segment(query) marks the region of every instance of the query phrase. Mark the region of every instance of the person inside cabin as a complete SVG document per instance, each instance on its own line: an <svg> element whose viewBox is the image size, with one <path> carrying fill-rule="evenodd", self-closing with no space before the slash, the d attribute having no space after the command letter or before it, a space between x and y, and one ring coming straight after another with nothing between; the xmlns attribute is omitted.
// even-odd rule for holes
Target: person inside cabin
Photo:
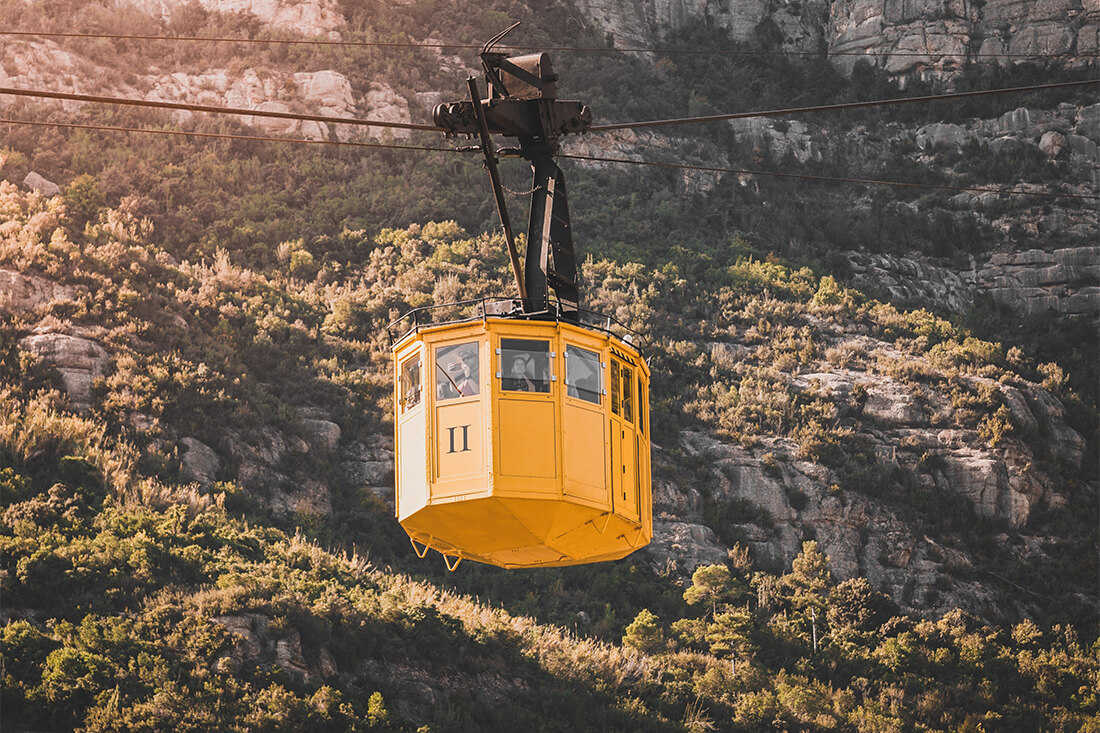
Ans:
<svg viewBox="0 0 1100 733"><path fill-rule="evenodd" d="M437 354L437 368L439 375L437 382L437 400L453 399L462 396L470 396L479 394L478 379L478 345L473 343L440 348Z"/></svg>
<svg viewBox="0 0 1100 733"><path fill-rule="evenodd" d="M533 372L531 357L525 353L515 353L511 359L508 375L503 384L503 389L511 391L519 391L532 392L541 391L532 380Z"/></svg>
<svg viewBox="0 0 1100 733"><path fill-rule="evenodd" d="M459 395L464 396L470 396L478 394L477 379L478 375L476 356L475 353L472 360L469 354L465 354L460 362L455 383Z"/></svg>

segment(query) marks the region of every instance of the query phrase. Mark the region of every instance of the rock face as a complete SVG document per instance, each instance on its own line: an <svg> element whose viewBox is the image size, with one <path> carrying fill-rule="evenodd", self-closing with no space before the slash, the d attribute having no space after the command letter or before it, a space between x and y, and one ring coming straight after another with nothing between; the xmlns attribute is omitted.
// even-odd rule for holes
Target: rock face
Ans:
<svg viewBox="0 0 1100 733"><path fill-rule="evenodd" d="M200 0L201 5L206 11L224 13L240 13L253 15L263 24L277 29L307 36L323 36L335 41L340 39L339 31L344 28L345 22L336 0ZM132 3L145 12L150 12L150 4L154 6L164 20L169 20L174 11L189 4L192 0L159 0L155 3Z"/></svg>
<svg viewBox="0 0 1100 733"><path fill-rule="evenodd" d="M963 312L973 302L976 291L974 284L949 268L918 261L913 258L851 252L846 254L853 286L878 294L884 299L905 303L934 303L941 307L946 307L955 312Z"/></svg>
<svg viewBox="0 0 1100 733"><path fill-rule="evenodd" d="M859 58L865 58L892 74L920 73L924 76L943 76L956 72L966 63L982 56L985 63L1004 63L1019 55L1080 54L1095 47L1100 14L1091 0L987 0L980 2L969 0L840 0L830 5L827 34L829 54L840 68L850 70ZM1067 63L1085 63L1082 56L1067 56Z"/></svg>
<svg viewBox="0 0 1100 733"><path fill-rule="evenodd" d="M654 569L658 572L672 572L688 578L699 566L724 563L727 557L726 549L719 544L713 530L703 524L672 521L665 519L654 519L652 542L645 551L653 560Z"/></svg>
<svg viewBox="0 0 1100 733"><path fill-rule="evenodd" d="M395 489L394 478L394 448L392 436L386 435L365 436L363 441L353 443L341 452L340 470L347 482L358 487L365 487L384 500L393 501Z"/></svg>
<svg viewBox="0 0 1100 733"><path fill-rule="evenodd" d="M1100 12L1093 0L855 0L785 2L702 0L693 3L682 0L573 0L581 14L620 47L657 47L669 34L693 25L724 30L732 41L749 42L766 38L788 50L826 52L834 64L847 73L862 58L896 76L912 73L942 77L958 72L967 62L1005 63L1017 55L1067 54L1066 63L1085 64L1087 53L1096 51Z"/></svg>
<svg viewBox="0 0 1100 733"><path fill-rule="evenodd" d="M0 312L25 313L56 301L71 301L75 295L75 287L60 285L43 277L0 268Z"/></svg>
<svg viewBox="0 0 1100 733"><path fill-rule="evenodd" d="M620 130L605 134L589 136L571 136L563 140L563 152L572 155L640 161L647 160L661 160L671 162L683 162L712 167L729 167L729 158L727 153L708 141L686 139L674 141L667 137L643 131ZM690 194L703 193L714 189L720 181L720 173L696 170L683 170L680 174L684 192ZM620 167L610 163L595 161L578 161L579 165L592 169L612 169Z"/></svg>
<svg viewBox="0 0 1100 733"><path fill-rule="evenodd" d="M329 676L336 672L336 666L331 653L323 646L309 650L312 661L307 660L300 632L293 628L275 627L268 615L253 614L213 617L213 621L223 627L232 641L232 647L214 662L214 670L223 673L235 673L246 663L262 663L273 664L292 677L303 682L310 683Z"/></svg>
<svg viewBox="0 0 1100 733"><path fill-rule="evenodd" d="M20 341L20 346L53 365L60 374L64 388L75 408L82 409L90 406L92 384L94 379L103 375L109 360L107 352L96 342L85 338L58 333L45 333L26 337Z"/></svg>
<svg viewBox="0 0 1100 733"><path fill-rule="evenodd" d="M108 89L93 85L92 80L111 75L98 72L94 64L59 48L55 44L19 41L0 47L0 81L9 86L40 87L83 93L113 94L155 101L231 107L268 112L295 112L337 117L369 117L391 122L412 122L408 101L386 83L373 80L358 96L345 75L331 69L306 72L278 72L266 69L247 68L237 74L224 69L206 69L196 72L155 73L133 78L127 85ZM408 139L409 130L338 124L334 128L323 122L262 117L245 117L245 121L268 135L303 137L318 140L334 137L345 141L391 136L397 139ZM37 174L31 174L23 184L54 196L60 190ZM176 124L185 125L194 118L194 113L177 109L170 114ZM77 111L76 102L60 102L65 111ZM6 105L12 97L0 97L0 106ZM4 68L14 70L9 76Z"/></svg>
<svg viewBox="0 0 1100 733"><path fill-rule="evenodd" d="M670 33L695 25L722 29L734 41L749 41L756 38L761 24L768 22L776 28L788 46L802 50L813 50L820 47L823 39L827 4L821 0L806 0L800 3L772 3L765 0L742 0L734 3L721 0L701 0L695 3L684 0L639 0L632 2L620 2L616 0L575 0L576 6L586 19L604 30L616 47L650 47Z"/></svg>
<svg viewBox="0 0 1100 733"><path fill-rule="evenodd" d="M996 253L972 275L976 283L998 300L1012 304L1027 314L1038 314L1051 311L1070 314L1093 315L1100 313L1100 246L1056 249L1049 252L1037 249L1022 252Z"/></svg>
<svg viewBox="0 0 1100 733"><path fill-rule="evenodd" d="M970 270L958 272L911 258L851 252L846 254L853 286L899 303L929 303L959 313L964 312L979 294L986 294L998 301L1012 306L1025 315L1039 315L1051 312L1069 315L1092 316L1100 314L1100 246L1085 246L1046 251L1035 249L1019 252L998 252L973 262Z"/></svg>
<svg viewBox="0 0 1100 733"><path fill-rule="evenodd" d="M852 487L838 470L800 458L800 445L787 438L763 438L750 447L691 430L681 433L677 451L654 449L654 539L647 551L654 569L687 580L696 566L721 562L734 541L749 548L757 567L778 572L786 571L808 535L817 539L839 580L863 576L911 610L946 610L957 606L985 616L1012 606L1012 601L979 581L959 581L955 570L972 566L966 551L940 545L914 526L890 495L900 490L956 499L970 506L976 521L988 520L1018 529L1027 526L1036 508L1064 506L1063 489L1041 468L1048 463L1080 467L1086 448L1083 438L1066 424L1061 403L1040 385L1026 383L1002 384L990 379L966 376L958 386L1008 408L1013 431L992 447L976 430L953 426L953 408L948 395L889 375L889 361L912 363L922 358L898 353L883 343L868 339L852 348L873 354L879 366L872 372L842 366L791 377L790 388L827 400L835 406L837 419L875 456L877 474Z"/></svg>
<svg viewBox="0 0 1100 733"><path fill-rule="evenodd" d="M288 112L304 109L316 115L352 117L356 115L356 106L350 83L343 75L331 70L295 73L286 78L267 72L262 74L250 68L235 77L224 69L215 69L198 74L177 73L146 77L142 85L151 89L144 97L151 101L185 101L189 103L226 106L272 112ZM259 117L246 120L270 135L302 136L312 139L326 139L329 135L329 126L322 122ZM358 134L358 129L339 124L335 132L340 139L347 139ZM179 124L189 121L194 114L187 111L177 111L172 115Z"/></svg>

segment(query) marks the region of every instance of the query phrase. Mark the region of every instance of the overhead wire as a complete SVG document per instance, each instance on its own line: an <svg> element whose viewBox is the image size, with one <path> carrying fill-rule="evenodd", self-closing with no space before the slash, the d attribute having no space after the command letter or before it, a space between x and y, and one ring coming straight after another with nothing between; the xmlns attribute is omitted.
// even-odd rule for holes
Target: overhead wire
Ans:
<svg viewBox="0 0 1100 733"><path fill-rule="evenodd" d="M192 104L95 95L0 87L0 95L8 95L95 103L212 113L242 115L246 116L321 122L331 124L341 124L436 132L446 132L443 128L433 125L321 115Z"/></svg>
<svg viewBox="0 0 1100 733"><path fill-rule="evenodd" d="M175 36L49 31L24 31L2 30L0 36L149 41L302 45L315 46L432 49L482 49L482 44L467 43L379 41L352 41L323 39L251 38L208 36ZM534 46L499 43L494 47L522 51L583 52L590 53L651 53L661 55L705 55L798 57L823 55L815 51L783 51L719 49L584 46ZM1068 57L1097 58L1098 53L1020 53L979 51L964 54L966 58L994 58L1063 59ZM882 56L925 58L933 55L928 52L906 51L892 51ZM839 56L853 56L873 59L879 57L862 51L834 51L825 54L830 57ZM949 57L963 54L940 54Z"/></svg>
<svg viewBox="0 0 1100 733"><path fill-rule="evenodd" d="M157 134L174 136L249 141L322 145L419 151L446 152L479 152L479 149L467 150L454 148L436 147L391 143L281 137L178 130L159 128L142 128L82 123L36 121L4 118L0 118L0 124L10 124L44 127L60 127L89 130L134 133Z"/></svg>
<svg viewBox="0 0 1100 733"><path fill-rule="evenodd" d="M999 188L949 185L870 179L851 178L742 169L649 161L640 161L627 158L612 158L575 154L560 153L557 157L572 160L619 164L629 164L653 167L693 171L787 178L831 182L838 182L953 191L1018 195L1027 195L1052 198L1065 198L1087 200L1100 200L1100 195L1090 195L1066 193L1012 190Z"/></svg>
<svg viewBox="0 0 1100 733"><path fill-rule="evenodd" d="M781 109L752 111L704 116L590 126L586 132L603 132L627 129L638 129L685 124L691 124L761 117L777 117L819 112L825 112L949 100L1003 94L1056 89L1099 84L1096 80L1082 80L997 89L926 95L917 97L885 99ZM433 125L345 117L212 106L73 93L44 90L0 87L0 95L5 95L177 110L294 120L436 132L448 132L445 128Z"/></svg>
<svg viewBox="0 0 1100 733"><path fill-rule="evenodd" d="M641 161L630 159L559 153L559 158L598 163L625 164L692 171L787 178L805 180L968 192L1091 200L1099 200L1100 196L1065 193L1030 191L970 186L956 186L870 179L838 177L721 167ZM304 144L435 152L463 153L480 152L479 147L447 148L387 143L307 139L176 130L157 128L139 128L81 123L38 121L0 118L0 124L9 124L132 133L157 134L185 137L298 144Z"/></svg>
<svg viewBox="0 0 1100 733"><path fill-rule="evenodd" d="M1079 80L1008 88L947 93L901 98L873 100L772 110L764 110L745 112L637 122L596 125L588 127L588 132L602 132L626 129L634 129L741 119L760 117L775 117L820 112L838 111L874 107L940 101L1012 93L1016 93L1091 85L1100 85L1100 80Z"/></svg>

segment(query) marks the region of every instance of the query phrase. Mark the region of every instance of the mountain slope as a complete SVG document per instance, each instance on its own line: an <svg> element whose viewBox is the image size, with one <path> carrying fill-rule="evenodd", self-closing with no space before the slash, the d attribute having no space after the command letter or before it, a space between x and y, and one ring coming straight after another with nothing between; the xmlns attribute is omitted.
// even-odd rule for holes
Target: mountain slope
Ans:
<svg viewBox="0 0 1100 733"><path fill-rule="evenodd" d="M888 193L745 177L626 172L596 164L568 168L588 304L647 334L651 368L656 520L653 546L619 563L517 574L465 563L456 575L414 558L393 518L392 378L385 325L410 307L510 291L501 240L483 174L474 159L6 126L0 155L0 464L5 725L28 728L547 729L955 729L980 725L1068 731L1096 725L1097 477L1095 208L1079 201ZM582 137L572 151L797 171L1088 193L1098 131L1088 95L1052 95L1014 112L988 106L733 126L691 135ZM138 42L5 43L3 70L11 84L254 104L424 120L429 106L460 91L471 55L208 44L155 48ZM612 56L598 65L564 53L554 63L577 95L622 120L900 93L887 75L860 65L848 76L815 61ZM240 4L165 4L159 17L127 5L77 4L67 11L74 26L207 35L288 33L280 13L295 12L309 35L403 39L402 28L448 28L448 39L480 41L515 18L527 20L533 42L552 43L548 28L564 28L571 44L601 43L598 19L563 7L302 3ZM12 116L246 133L237 122L23 104L7 107ZM686 23L658 37L682 46L731 48L726 32ZM1025 66L948 75L955 83L1022 82L1044 71ZM23 4L2 9L11 28L42 21ZM306 127L266 132L341 138L354 132ZM525 188L525 171L506 168L509 187Z"/></svg>

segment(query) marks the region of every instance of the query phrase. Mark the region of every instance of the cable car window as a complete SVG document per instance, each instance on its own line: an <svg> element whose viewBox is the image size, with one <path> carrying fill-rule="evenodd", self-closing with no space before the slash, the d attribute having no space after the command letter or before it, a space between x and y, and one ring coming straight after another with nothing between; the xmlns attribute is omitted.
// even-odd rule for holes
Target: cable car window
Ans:
<svg viewBox="0 0 1100 733"><path fill-rule="evenodd" d="M598 353L567 344L565 351L566 367L565 381L567 388L567 396L582 399L595 404L600 404L600 358Z"/></svg>
<svg viewBox="0 0 1100 733"><path fill-rule="evenodd" d="M500 358L501 370L498 374L502 381L501 388L508 391L535 392L546 393L550 391L551 375L549 341L506 339L501 338Z"/></svg>
<svg viewBox="0 0 1100 733"><path fill-rule="evenodd" d="M620 409L619 394L620 390L619 375L619 363L613 359L611 361L611 374L610 378L611 394L611 406L613 414L620 414Z"/></svg>
<svg viewBox="0 0 1100 733"><path fill-rule="evenodd" d="M438 401L479 394L479 377L478 342L437 347L435 356L436 374L436 392Z"/></svg>
<svg viewBox="0 0 1100 733"><path fill-rule="evenodd" d="M411 410L420 403L421 395L421 383L419 353L407 359L401 364L400 393L399 399L403 411Z"/></svg>
<svg viewBox="0 0 1100 733"><path fill-rule="evenodd" d="M632 398L633 392L633 376L632 369L624 365L620 368L622 380L622 415L624 420L629 421L633 421L633 402Z"/></svg>
<svg viewBox="0 0 1100 733"><path fill-rule="evenodd" d="M637 390L638 400L638 426L639 432L644 434L645 430L645 413L646 401L644 389L644 386L641 375L639 373L637 382L638 392Z"/></svg>

